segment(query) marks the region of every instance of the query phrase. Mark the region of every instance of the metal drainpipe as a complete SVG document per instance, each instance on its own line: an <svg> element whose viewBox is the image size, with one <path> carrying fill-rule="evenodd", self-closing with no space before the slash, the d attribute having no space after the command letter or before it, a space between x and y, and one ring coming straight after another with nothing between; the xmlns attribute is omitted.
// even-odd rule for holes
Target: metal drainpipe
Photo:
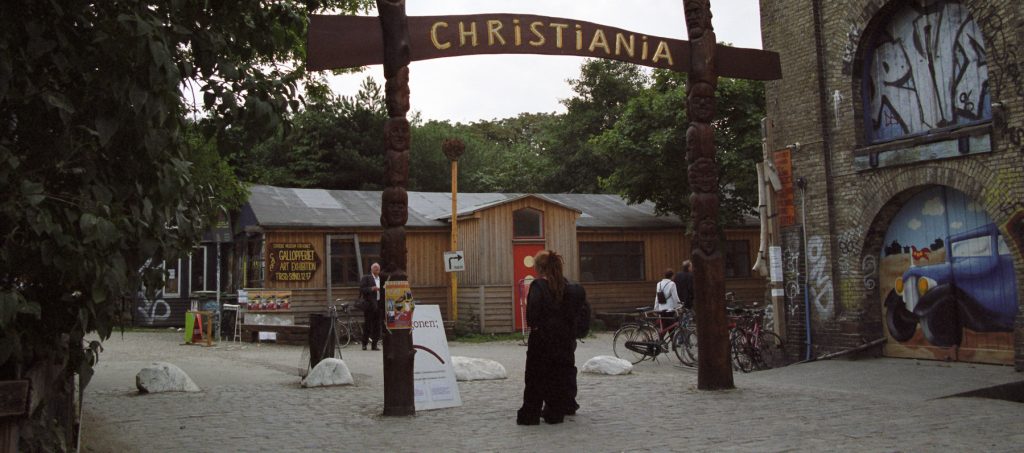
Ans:
<svg viewBox="0 0 1024 453"><path fill-rule="evenodd" d="M806 181L802 178L797 178L797 185L801 192L801 224L802 230L805 267L804 277L805 281L803 286L805 315L805 342L806 346L805 355L805 361L811 360L812 346L811 319L809 296L809 269L810 271L809 261L806 216L806 199L807 195L806 186Z"/></svg>

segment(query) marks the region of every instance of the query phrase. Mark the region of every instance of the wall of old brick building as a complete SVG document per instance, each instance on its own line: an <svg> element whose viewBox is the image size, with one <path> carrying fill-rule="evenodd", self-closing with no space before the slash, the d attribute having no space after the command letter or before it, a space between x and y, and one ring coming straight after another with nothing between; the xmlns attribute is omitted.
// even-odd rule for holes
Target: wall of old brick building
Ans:
<svg viewBox="0 0 1024 453"><path fill-rule="evenodd" d="M942 185L957 189L981 204L1006 237L1014 257L1017 288L1024 289L1024 184L1024 13L1018 0L963 0L984 35L992 106L991 152L870 169L858 169L854 164L856 151L866 147L862 121L861 65L865 58L865 37L906 1L864 0L829 1L811 0L761 0L761 14L764 48L781 53L783 80L767 83L767 129L769 150L792 146L793 177L805 180L806 190L796 190L797 225L781 228L785 264L787 337L791 355L802 358L805 354L807 306L810 310L812 356L843 350L883 336L881 299L878 293L878 259L886 229L904 201L927 187ZM1024 309L1017 314L1014 357L1017 370L1024 370ZM1018 304L1024 308L1024 290L1017 291Z"/></svg>

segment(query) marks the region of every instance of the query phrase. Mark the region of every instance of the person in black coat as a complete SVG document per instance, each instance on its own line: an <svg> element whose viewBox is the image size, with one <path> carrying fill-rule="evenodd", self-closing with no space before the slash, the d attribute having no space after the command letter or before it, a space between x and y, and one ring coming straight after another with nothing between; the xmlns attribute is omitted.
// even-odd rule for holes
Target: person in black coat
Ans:
<svg viewBox="0 0 1024 453"><path fill-rule="evenodd" d="M676 285L679 297L684 307L689 310L693 310L694 294L694 277L691 271L692 265L691 261L688 260L683 262L680 272L676 273L673 279Z"/></svg>
<svg viewBox="0 0 1024 453"><path fill-rule="evenodd" d="M531 283L527 301L527 321L530 328L526 363L524 401L517 414L517 425L537 425L542 417L549 424L564 422L564 416L575 412L575 379L574 352L576 337L576 308L566 297L568 282L562 275L562 258L552 251L544 250L537 254L534 261L539 277Z"/></svg>
<svg viewBox="0 0 1024 453"><path fill-rule="evenodd" d="M360 295L362 302L364 321L362 340L362 349L366 351L368 343L372 343L372 350L378 350L377 344L380 339L382 329L381 308L384 303L385 294L380 275L380 267L379 263L372 263L371 268L371 273L362 277L360 283Z"/></svg>

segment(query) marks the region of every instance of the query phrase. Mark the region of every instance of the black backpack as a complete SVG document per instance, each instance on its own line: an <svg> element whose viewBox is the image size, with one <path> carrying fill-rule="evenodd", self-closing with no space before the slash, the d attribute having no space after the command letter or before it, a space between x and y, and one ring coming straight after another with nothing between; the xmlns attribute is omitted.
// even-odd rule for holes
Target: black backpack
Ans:
<svg viewBox="0 0 1024 453"><path fill-rule="evenodd" d="M586 298L586 294L584 288L577 283L569 283L566 288L566 293L568 301L575 307L576 311L575 321L576 327L575 336L578 340L584 338L589 334L591 318L591 308Z"/></svg>

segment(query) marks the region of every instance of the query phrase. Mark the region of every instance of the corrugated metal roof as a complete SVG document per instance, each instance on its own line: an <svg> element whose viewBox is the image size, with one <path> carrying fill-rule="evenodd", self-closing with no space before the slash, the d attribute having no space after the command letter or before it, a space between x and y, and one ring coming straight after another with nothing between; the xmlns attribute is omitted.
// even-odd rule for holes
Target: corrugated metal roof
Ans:
<svg viewBox="0 0 1024 453"><path fill-rule="evenodd" d="M271 227L378 228L380 224L381 191L361 191L285 188L263 185L253 185L250 190L249 206L258 226ZM526 197L533 196L582 213L577 221L577 228L614 228L637 229L681 228L684 222L674 216L656 216L653 202L630 205L620 196L603 194L550 194L458 193L458 212L462 215L478 211ZM446 227L451 213L451 193L421 192L409 192L409 212L408 227Z"/></svg>

